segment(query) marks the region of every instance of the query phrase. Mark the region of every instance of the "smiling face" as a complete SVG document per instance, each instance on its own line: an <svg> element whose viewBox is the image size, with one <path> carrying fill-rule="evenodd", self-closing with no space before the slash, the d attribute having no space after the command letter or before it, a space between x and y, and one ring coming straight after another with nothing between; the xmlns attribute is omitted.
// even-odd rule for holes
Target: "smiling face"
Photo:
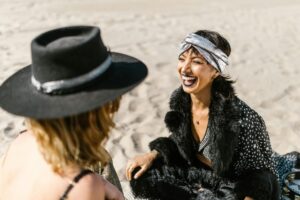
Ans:
<svg viewBox="0 0 300 200"><path fill-rule="evenodd" d="M187 93L196 95L201 93L203 91L208 90L210 91L214 78L216 78L219 74L219 72L205 60L203 56L196 51L195 49L191 48L190 48L179 56L179 60L177 70L178 68L179 78L183 87L183 90Z"/></svg>

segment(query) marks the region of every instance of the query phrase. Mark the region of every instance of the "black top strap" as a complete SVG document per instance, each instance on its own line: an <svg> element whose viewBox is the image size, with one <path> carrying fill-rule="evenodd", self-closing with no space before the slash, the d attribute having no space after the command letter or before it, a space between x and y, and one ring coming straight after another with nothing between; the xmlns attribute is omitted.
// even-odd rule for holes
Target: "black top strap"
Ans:
<svg viewBox="0 0 300 200"><path fill-rule="evenodd" d="M66 200L68 195L75 185L75 184L79 182L80 179L86 175L91 174L89 173L94 173L91 170L85 169L81 171L72 181L68 186L64 193L61 197L60 200Z"/></svg>

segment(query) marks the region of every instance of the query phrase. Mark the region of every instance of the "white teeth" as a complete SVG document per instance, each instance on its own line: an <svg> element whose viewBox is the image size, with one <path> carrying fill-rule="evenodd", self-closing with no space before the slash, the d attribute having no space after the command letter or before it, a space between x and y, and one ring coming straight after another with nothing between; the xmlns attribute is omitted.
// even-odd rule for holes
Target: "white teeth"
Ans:
<svg viewBox="0 0 300 200"><path fill-rule="evenodd" d="M196 83L197 78L195 77L188 76L182 75L183 85L187 86L185 87L189 87L193 85L194 85L195 81Z"/></svg>
<svg viewBox="0 0 300 200"><path fill-rule="evenodd" d="M192 81L197 79L194 77L182 76L182 77L183 80Z"/></svg>

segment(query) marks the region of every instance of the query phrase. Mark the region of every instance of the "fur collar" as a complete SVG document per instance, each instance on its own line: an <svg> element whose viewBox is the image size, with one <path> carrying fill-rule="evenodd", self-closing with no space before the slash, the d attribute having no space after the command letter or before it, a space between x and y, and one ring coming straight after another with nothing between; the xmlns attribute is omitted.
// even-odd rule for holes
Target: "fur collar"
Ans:
<svg viewBox="0 0 300 200"><path fill-rule="evenodd" d="M210 152L213 158L212 167L217 174L225 176L230 169L233 160L235 149L237 145L239 132L240 132L239 119L239 109L237 105L237 98L234 93L234 90L232 86L232 82L228 81L221 87L213 87L212 98L209 115L209 121L211 130L210 145L211 145ZM190 165L196 161L195 151L193 153L193 137L191 129L191 102L190 95L183 91L182 86L172 93L170 101L170 110L166 115L165 122L169 130L173 133L175 142L181 155Z"/></svg>

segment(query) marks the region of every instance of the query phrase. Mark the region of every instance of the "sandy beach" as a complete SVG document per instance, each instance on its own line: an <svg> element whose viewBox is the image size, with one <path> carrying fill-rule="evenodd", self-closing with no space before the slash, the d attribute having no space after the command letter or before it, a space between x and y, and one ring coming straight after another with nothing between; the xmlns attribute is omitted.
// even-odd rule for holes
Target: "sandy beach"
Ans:
<svg viewBox="0 0 300 200"><path fill-rule="evenodd" d="M210 29L220 32L230 41L232 48L228 70L233 79L237 81L235 85L238 96L256 110L265 120L274 150L280 153L284 153L295 150L300 151L300 41L300 2L296 0L246 0L242 1L234 0L215 1L189 0L180 3L170 0L159 1L135 0L124 1L110 0L88 0L84 1L74 0L23 0L0 0L0 84L13 73L31 63L30 52L30 43L33 37L44 31L58 27L69 25L93 25L101 27L103 40L112 51L122 52L137 57L146 63L149 68L149 76L140 86L124 96L122 101L120 110L115 119L117 126L106 146L113 158L115 166L121 180L125 180L124 171L127 161L134 156L148 151L148 142L160 136L165 136L169 134L164 124L164 115L168 110L168 103L171 92L179 86L176 71L178 44L186 34L199 29ZM5 151L9 144L23 128L23 120L0 109L0 155Z"/></svg>

